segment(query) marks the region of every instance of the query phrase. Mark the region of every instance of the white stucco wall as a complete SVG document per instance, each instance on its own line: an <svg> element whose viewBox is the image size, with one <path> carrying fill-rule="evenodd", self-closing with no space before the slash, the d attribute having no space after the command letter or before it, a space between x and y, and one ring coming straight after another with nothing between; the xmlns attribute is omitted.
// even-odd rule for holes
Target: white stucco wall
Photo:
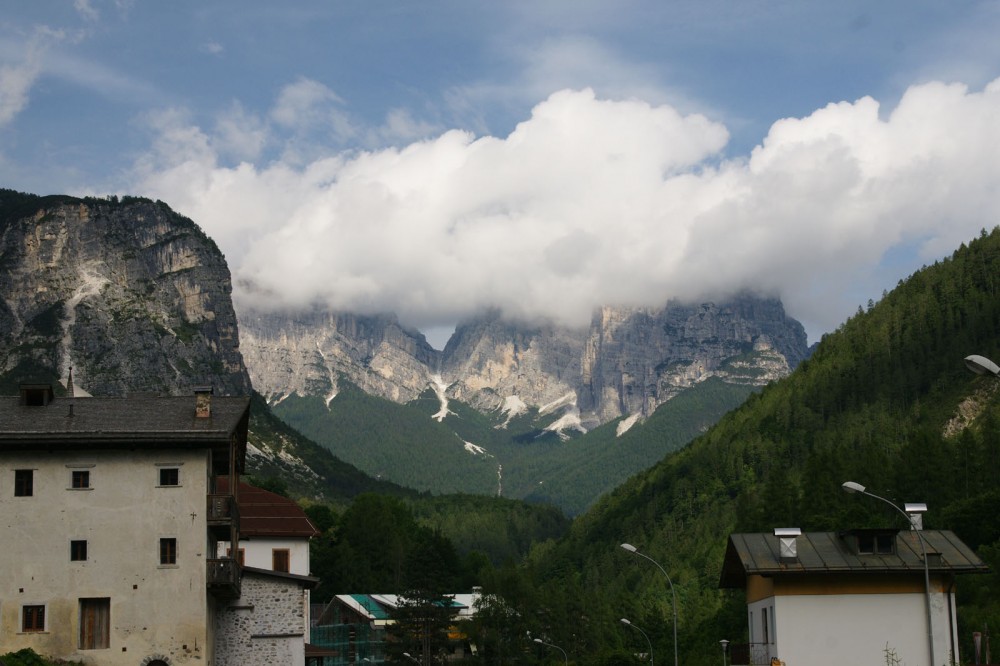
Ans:
<svg viewBox="0 0 1000 666"><path fill-rule="evenodd" d="M277 549L289 549L289 573L300 575L310 575L309 540L305 538L283 538L256 537L248 539L240 539L239 548L244 549L244 566L272 570L272 550ZM224 557L229 547L229 542L219 542L218 557Z"/></svg>
<svg viewBox="0 0 1000 666"><path fill-rule="evenodd" d="M205 515L208 477L208 451L176 450L134 450L58 454L3 453L0 457L0 544L4 544L0 574L0 643L6 651L30 647L38 653L92 664L134 666L153 653L167 658L171 664L212 664L212 640L206 584L206 559L209 554ZM110 648L79 651L79 598L110 598ZM21 607L26 604L46 605L45 633L21 633ZM14 497L14 469L34 469L34 491L32 497ZM170 537L177 539L177 565L159 565L159 538ZM158 487L160 466L175 465L180 469L180 486ZM72 469L87 469L90 473L90 490L70 489ZM70 561L70 540L88 541L87 561Z"/></svg>
<svg viewBox="0 0 1000 666"><path fill-rule="evenodd" d="M769 657L776 656L790 666L842 666L846 664L885 664L885 649L892 649L906 666L928 666L928 643L925 600L925 594L896 593L891 594L795 595L769 597L750 605L747 610L753 619L752 640L758 642L762 640L761 620L763 607L769 607L771 642ZM950 663L951 637L945 594L932 594L935 634L935 666Z"/></svg>

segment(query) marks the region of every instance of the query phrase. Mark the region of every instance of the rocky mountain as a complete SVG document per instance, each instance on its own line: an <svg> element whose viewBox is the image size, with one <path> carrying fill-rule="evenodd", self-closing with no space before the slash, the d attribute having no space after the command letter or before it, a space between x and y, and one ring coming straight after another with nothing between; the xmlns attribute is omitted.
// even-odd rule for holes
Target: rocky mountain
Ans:
<svg viewBox="0 0 1000 666"><path fill-rule="evenodd" d="M81 199L63 196L40 197L2 190L0 196L0 373L11 383L46 376L66 380L72 367L74 385L95 395L121 395L131 392L182 393L197 385L211 385L220 394L248 394L252 386L239 349L237 322L232 306L230 274L221 251L193 222L176 214L163 203L139 199Z"/></svg>
<svg viewBox="0 0 1000 666"><path fill-rule="evenodd" d="M15 394L20 382L52 382L60 393L68 383L71 367L75 395L121 396L132 393L189 394L194 386L211 385L218 394L245 395L252 393L249 375L241 357L236 317L231 298L230 272L219 249L194 222L173 212L166 204L132 197L102 199L31 195L0 189L0 390ZM404 496L412 493L405 488L369 477L279 421L260 397L254 394L248 451L248 471L263 478L279 478L298 494L342 502L364 491Z"/></svg>
<svg viewBox="0 0 1000 666"><path fill-rule="evenodd" d="M556 429L585 431L621 417L643 418L686 389L713 376L734 384L760 386L786 375L809 354L803 326L786 315L780 301L743 294L719 303L684 304L672 302L660 309L605 307L596 312L588 329L572 329L550 324L525 324L505 320L493 312L459 326L442 352L434 350L419 332L406 329L392 316L363 316L315 311L305 314L241 313L242 349L256 388L274 402L289 395L334 397L340 377L375 395L405 404L430 387L445 401L454 398L485 412L500 412L510 417L533 407L541 413L559 412Z"/></svg>

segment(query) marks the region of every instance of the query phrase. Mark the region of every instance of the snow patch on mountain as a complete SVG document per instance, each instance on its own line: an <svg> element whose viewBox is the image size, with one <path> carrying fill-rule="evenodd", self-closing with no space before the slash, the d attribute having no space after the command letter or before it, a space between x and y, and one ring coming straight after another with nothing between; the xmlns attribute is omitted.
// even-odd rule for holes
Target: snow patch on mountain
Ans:
<svg viewBox="0 0 1000 666"><path fill-rule="evenodd" d="M518 395L512 395L505 398L499 409L501 413L505 415L505 419L503 423L497 425L494 429L506 429L511 420L515 417L525 413L529 410L528 406Z"/></svg>
<svg viewBox="0 0 1000 666"><path fill-rule="evenodd" d="M618 424L616 428L616 437L620 437L635 425L640 420L641 414L637 413L629 416L620 422Z"/></svg>
<svg viewBox="0 0 1000 666"><path fill-rule="evenodd" d="M447 386L440 374L435 374L431 376L430 386L435 393L440 403L440 410L431 417L441 423L449 414L455 414L448 409L449 400L446 394Z"/></svg>
<svg viewBox="0 0 1000 666"><path fill-rule="evenodd" d="M570 438L566 431L571 430L576 430L582 434L586 434L587 429L583 426L579 410L574 406L570 409L561 417L544 429L548 431L554 432L564 441Z"/></svg>
<svg viewBox="0 0 1000 666"><path fill-rule="evenodd" d="M486 456L491 455L482 447L467 441L463 441L465 450L475 455L482 455Z"/></svg>
<svg viewBox="0 0 1000 666"><path fill-rule="evenodd" d="M553 412L561 408L569 406L576 407L576 393L571 392L539 408L539 415L542 416Z"/></svg>

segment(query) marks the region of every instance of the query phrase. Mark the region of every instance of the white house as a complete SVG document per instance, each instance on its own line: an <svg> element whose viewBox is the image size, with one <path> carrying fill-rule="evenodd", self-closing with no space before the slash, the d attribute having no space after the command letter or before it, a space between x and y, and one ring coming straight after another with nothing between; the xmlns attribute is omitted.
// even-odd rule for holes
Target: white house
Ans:
<svg viewBox="0 0 1000 666"><path fill-rule="evenodd" d="M986 572L986 564L950 531L934 530L859 529L840 532L803 533L794 527L769 533L733 534L729 538L719 587L746 589L749 644L732 643L732 664L770 664L773 658L791 665L830 666L885 663L888 650L908 666L939 666L959 661L955 598L955 575ZM927 552L926 574L923 551Z"/></svg>
<svg viewBox="0 0 1000 666"><path fill-rule="evenodd" d="M192 397L55 398L49 385L22 386L19 396L0 398L0 646L7 652L27 648L51 657L111 666L216 665L214 626L221 608L240 595L240 570L234 559L216 555L218 540L239 541L238 521L234 519L235 495L216 486L220 477L238 478L244 466L250 401L245 397L213 397L207 389Z"/></svg>
<svg viewBox="0 0 1000 666"><path fill-rule="evenodd" d="M242 567L243 576L240 597L232 600L222 609L217 626L216 639L217 666L242 666L248 664L305 664L310 621L310 591L319 581L310 577L309 540L319 532L298 504L289 498L240 482L238 486L238 504L240 531L237 551L234 555L229 541L217 543L217 557L235 557ZM219 487L228 488L228 480L220 479Z"/></svg>

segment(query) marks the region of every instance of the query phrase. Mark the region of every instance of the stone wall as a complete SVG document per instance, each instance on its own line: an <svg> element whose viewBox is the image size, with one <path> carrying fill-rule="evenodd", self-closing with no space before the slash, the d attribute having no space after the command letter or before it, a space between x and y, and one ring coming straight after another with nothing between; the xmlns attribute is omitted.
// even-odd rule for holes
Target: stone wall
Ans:
<svg viewBox="0 0 1000 666"><path fill-rule="evenodd" d="M305 589L300 582L275 574L258 573L244 570L242 582L242 596L221 609L218 615L215 637L215 665L220 666L242 666L282 664L304 664L304 644L307 630L305 616Z"/></svg>

